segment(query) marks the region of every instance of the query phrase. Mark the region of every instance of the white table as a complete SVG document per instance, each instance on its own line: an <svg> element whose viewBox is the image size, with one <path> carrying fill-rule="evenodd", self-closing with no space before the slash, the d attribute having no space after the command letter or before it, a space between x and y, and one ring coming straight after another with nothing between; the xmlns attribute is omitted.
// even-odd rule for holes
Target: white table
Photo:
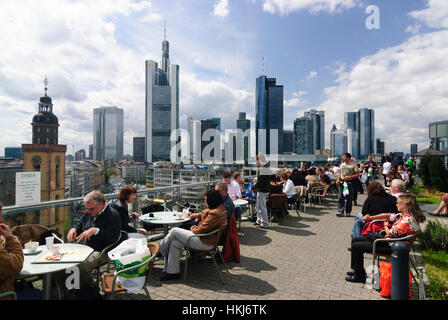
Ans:
<svg viewBox="0 0 448 320"><path fill-rule="evenodd" d="M158 211L160 212L155 212L142 215L138 218L142 221L146 223L155 224L160 224L164 226L164 235L165 237L168 233L168 226L170 225L181 224L190 220L191 219L187 218L177 219L177 215L182 214L180 215L184 214L182 212L170 211ZM151 219L150 214L154 215L153 219L152 217Z"/></svg>
<svg viewBox="0 0 448 320"><path fill-rule="evenodd" d="M248 204L248 201L243 199L234 199L233 201L234 205L240 206L244 206Z"/></svg>
<svg viewBox="0 0 448 320"><path fill-rule="evenodd" d="M62 263L57 262L41 263L32 263L36 258L47 251L46 245L40 245L36 253L24 255L24 260L23 267L20 273L20 277L24 278L33 276L42 275L43 277L43 296L44 300L50 300L51 278L52 273L68 269L78 265L83 262L83 261L78 262ZM60 243L54 245L61 248L61 252L76 251L80 250L88 252L84 261L88 258L94 250L90 247L85 245L77 244L72 244L68 243L64 244L58 244Z"/></svg>

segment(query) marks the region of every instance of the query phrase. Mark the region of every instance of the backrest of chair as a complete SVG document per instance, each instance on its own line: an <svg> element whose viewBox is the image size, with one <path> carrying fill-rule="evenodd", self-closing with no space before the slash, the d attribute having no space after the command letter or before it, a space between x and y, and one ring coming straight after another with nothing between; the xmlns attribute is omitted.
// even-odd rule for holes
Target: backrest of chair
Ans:
<svg viewBox="0 0 448 320"><path fill-rule="evenodd" d="M282 194L284 193L280 194L270 194L269 196L270 204L270 208L273 209L281 209L284 207L284 203L287 202L287 198L286 194Z"/></svg>
<svg viewBox="0 0 448 320"><path fill-rule="evenodd" d="M299 186L295 186L295 188L297 196L302 197L306 196L307 188L306 186L300 185Z"/></svg>
<svg viewBox="0 0 448 320"><path fill-rule="evenodd" d="M158 256L157 255L159 252L159 244L158 244L154 242L148 242L148 244L147 244L151 254L151 258L153 256ZM150 273L154 265L155 259L155 257L154 258L149 264L147 272L145 279L145 284L149 281Z"/></svg>
<svg viewBox="0 0 448 320"><path fill-rule="evenodd" d="M25 224L23 225L16 226L11 229L12 234L18 237L18 238L21 243L23 247L25 243L26 243L30 241L35 241L39 242L42 234L51 230L47 227L42 225L36 224Z"/></svg>

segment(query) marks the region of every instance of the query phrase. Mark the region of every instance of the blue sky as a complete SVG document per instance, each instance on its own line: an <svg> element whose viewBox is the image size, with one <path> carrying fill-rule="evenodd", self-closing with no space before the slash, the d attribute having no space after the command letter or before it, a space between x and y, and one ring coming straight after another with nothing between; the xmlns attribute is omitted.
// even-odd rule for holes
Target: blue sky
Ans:
<svg viewBox="0 0 448 320"><path fill-rule="evenodd" d="M245 111L252 120L255 116L255 80L261 73L261 58L265 57L265 74L285 86L285 129L291 129L293 120L311 108L326 110L326 143L329 147L329 131L334 122L339 128L343 122L343 112L371 106L376 112L376 136L386 141L386 151L409 151L409 143L419 143L419 150L428 146L428 122L448 118L447 64L448 44L444 41L448 27L448 0L377 0L218 0L147 1L117 0L90 1L49 0L39 3L22 0L0 2L0 17L5 23L0 33L0 41L11 44L0 55L0 107L7 112L1 114L0 139L0 156L5 146L18 146L31 140L31 120L43 91L43 79L47 74L49 81L49 95L53 97L54 109L60 120L60 143L70 145L68 153L91 145L93 108L106 105L116 105L125 109L125 153L132 153L132 136L144 136L144 60L149 59L160 61L163 36L163 20L166 19L171 62L180 65L180 124L185 128L187 115L195 118L222 117L222 128L234 128L238 112ZM365 27L366 7L373 4L380 8L380 30L369 30Z"/></svg>

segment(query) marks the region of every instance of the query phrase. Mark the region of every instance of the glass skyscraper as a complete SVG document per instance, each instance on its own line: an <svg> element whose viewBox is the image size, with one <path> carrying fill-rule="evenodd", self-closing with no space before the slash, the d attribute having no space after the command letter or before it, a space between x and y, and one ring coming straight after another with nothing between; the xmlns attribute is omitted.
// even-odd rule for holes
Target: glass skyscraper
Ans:
<svg viewBox="0 0 448 320"><path fill-rule="evenodd" d="M94 137L93 146L93 159L98 160L111 159L117 162L121 160L123 155L123 109L113 106L111 107L102 107L94 109L93 124Z"/></svg>
<svg viewBox="0 0 448 320"><path fill-rule="evenodd" d="M171 148L177 144L170 141L170 135L173 130L179 129L179 66L174 64L170 64L169 57L169 43L165 38L162 44L162 67L160 70L157 62L150 60L145 61L145 79L146 83L145 116L145 135L146 141L145 156L145 160L149 162L162 161L168 161L172 160L176 163L179 158L171 159Z"/></svg>
<svg viewBox="0 0 448 320"><path fill-rule="evenodd" d="M237 128L243 132L238 132L235 138L234 151L234 158L239 160L243 159L245 164L249 163L248 162L249 152L249 146L250 136L248 131L250 128L250 120L246 118L246 112L240 112L239 117L236 122ZM244 136L237 136L242 133ZM241 152L241 155L238 153Z"/></svg>
<svg viewBox="0 0 448 320"><path fill-rule="evenodd" d="M321 150L325 149L325 111L317 111L316 109L312 109L309 111L304 112L304 117L309 118L312 120L313 143L312 147L313 151L312 154L314 154L316 150Z"/></svg>
<svg viewBox="0 0 448 320"><path fill-rule="evenodd" d="M351 147L348 151L357 159L367 159L369 155L374 154L376 151L375 144L376 146L374 119L374 109L363 108L355 112L345 112L344 117L345 130L351 129L352 133L349 144Z"/></svg>
<svg viewBox="0 0 448 320"><path fill-rule="evenodd" d="M294 125L293 135L294 153L299 154L313 154L313 122L310 118L304 117L300 117L302 118L297 118L294 122L293 127Z"/></svg>
<svg viewBox="0 0 448 320"><path fill-rule="evenodd" d="M276 85L276 78L268 78L263 75L256 79L256 153L262 152L268 154L283 154L283 85ZM277 146L271 145L271 134L270 130L277 130L277 139L272 138L272 143L277 143ZM260 134L260 129L265 129L265 135Z"/></svg>

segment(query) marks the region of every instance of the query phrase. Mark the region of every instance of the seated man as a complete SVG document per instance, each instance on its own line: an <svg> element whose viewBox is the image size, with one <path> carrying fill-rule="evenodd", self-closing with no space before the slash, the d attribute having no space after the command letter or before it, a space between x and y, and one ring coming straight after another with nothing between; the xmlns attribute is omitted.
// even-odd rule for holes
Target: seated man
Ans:
<svg viewBox="0 0 448 320"><path fill-rule="evenodd" d="M190 230L186 230L179 228L172 228L160 244L160 252L165 258L165 273L159 280L164 281L180 278L180 260L181 254L187 243L188 238L195 234L202 234L209 233L217 229L221 232L226 229L227 223L226 211L223 204L223 199L219 191L215 190L208 190L205 196L205 201L207 205L207 209L203 210L200 214L192 214L189 219L196 220L199 224L196 226L192 226ZM218 238L216 234L204 237L195 237L190 240L190 248L198 250L210 250L217 244Z"/></svg>
<svg viewBox="0 0 448 320"><path fill-rule="evenodd" d="M233 200L239 199L242 198L241 188L240 183L234 180L231 180L231 176L229 172L224 172L222 176L223 177L223 181L227 186L227 192L229 197ZM236 221L241 215L243 210L241 206L235 205L234 213ZM236 177L240 176L239 172L234 172L236 173Z"/></svg>
<svg viewBox="0 0 448 320"><path fill-rule="evenodd" d="M229 197L227 188L227 184L223 182L220 182L215 185L215 190L219 191L223 199L225 210L226 210L227 218L230 219L230 217L233 213L235 216L235 220L237 220L237 218L235 214L235 206L231 198Z"/></svg>
<svg viewBox="0 0 448 320"><path fill-rule="evenodd" d="M68 242L77 241L78 243L87 245L95 250L88 259L79 265L80 271L80 283L82 288L94 288L94 283L89 271L107 262L107 255L100 258L101 252L103 249L117 241L120 235L121 223L121 219L119 213L108 205L104 196L100 191L93 191L85 196L84 200L87 212L77 224L68 232L67 237Z"/></svg>

